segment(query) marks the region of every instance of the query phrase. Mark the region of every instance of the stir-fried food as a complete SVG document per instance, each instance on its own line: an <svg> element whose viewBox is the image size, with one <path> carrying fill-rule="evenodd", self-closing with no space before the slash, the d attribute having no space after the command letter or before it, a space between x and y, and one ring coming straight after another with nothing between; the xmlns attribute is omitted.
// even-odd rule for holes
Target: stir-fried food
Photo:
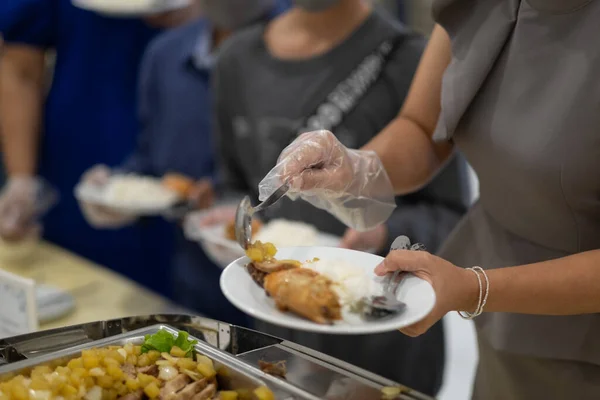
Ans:
<svg viewBox="0 0 600 400"><path fill-rule="evenodd" d="M123 346L113 346L82 351L81 356L72 359L62 366L37 366L30 373L17 376L5 382L0 382L0 400L138 400L149 399L172 400L241 400L245 399L266 400L274 400L273 393L267 388L257 388L254 393L219 390L217 377L218 373L211 359L194 351L195 341L188 340L187 332L180 332L176 338L168 332L162 330L153 335L147 336L143 345L139 346L130 343Z"/></svg>
<svg viewBox="0 0 600 400"><path fill-rule="evenodd" d="M251 261L246 267L252 277L274 300L277 307L283 311L290 311L315 322L325 324L341 319L341 307L338 296L333 289L333 281L313 270L302 268L302 263L296 260L277 260L275 256L277 252L274 244L257 241L247 249L246 254Z"/></svg>

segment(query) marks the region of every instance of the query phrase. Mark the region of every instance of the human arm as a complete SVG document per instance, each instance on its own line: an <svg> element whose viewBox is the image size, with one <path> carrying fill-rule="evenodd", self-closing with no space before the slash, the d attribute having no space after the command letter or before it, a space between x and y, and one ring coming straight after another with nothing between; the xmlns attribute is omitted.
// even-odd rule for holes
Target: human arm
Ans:
<svg viewBox="0 0 600 400"><path fill-rule="evenodd" d="M441 112L441 97L442 77L451 59L450 39L442 27L436 25L417 69L407 97L399 114L385 129L361 149L376 152L385 168L397 194L403 194L414 191L427 183L452 154L453 146L451 142L435 143L432 138Z"/></svg>
<svg viewBox="0 0 600 400"><path fill-rule="evenodd" d="M41 119L45 85L45 51L39 48L21 44L5 43L0 60L0 133L4 163L8 176L32 177L36 174L37 164L37 154L40 137Z"/></svg>
<svg viewBox="0 0 600 400"><path fill-rule="evenodd" d="M574 315L600 312L600 250L594 250L561 258L531 264L486 270L489 281L489 293L484 312L500 312L543 315ZM380 266L376 268L376 273L383 274L396 270L411 272L431 283L436 293L436 307L426 319L402 331L411 336L415 336L423 333L449 311L464 311L473 312L477 306L479 297L479 285L474 272L456 266L449 262L426 252L392 251Z"/></svg>

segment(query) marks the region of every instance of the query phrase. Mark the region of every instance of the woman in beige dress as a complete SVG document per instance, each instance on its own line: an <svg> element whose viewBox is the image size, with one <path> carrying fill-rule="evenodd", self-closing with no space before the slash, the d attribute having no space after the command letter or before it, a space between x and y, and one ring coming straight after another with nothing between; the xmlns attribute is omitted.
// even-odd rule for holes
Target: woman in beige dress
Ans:
<svg viewBox="0 0 600 400"><path fill-rule="evenodd" d="M437 295L437 305L426 319L402 331L416 337L450 311L466 311L465 318L476 318L480 357L473 397L482 400L543 399L600 399L600 150L600 0L436 0L433 8L437 24L400 116L360 151L347 150L327 132L306 133L284 151L278 164L261 184L263 198L280 181L291 177L295 194L343 219L367 228L381 222L387 212L374 212L392 193L407 193L429 181L456 147L466 155L480 179L480 198L448 240L438 257L422 252L393 251L376 271L380 274L399 269L412 272L432 283ZM354 197L364 208L361 221L356 210L344 207Z"/></svg>

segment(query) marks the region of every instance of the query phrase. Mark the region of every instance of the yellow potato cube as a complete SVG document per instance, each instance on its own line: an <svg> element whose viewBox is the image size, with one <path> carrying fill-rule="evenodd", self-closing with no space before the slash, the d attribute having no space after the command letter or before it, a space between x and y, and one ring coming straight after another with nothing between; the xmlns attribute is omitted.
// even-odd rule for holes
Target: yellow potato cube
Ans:
<svg viewBox="0 0 600 400"><path fill-rule="evenodd" d="M160 352L155 350L152 350L145 354L147 354L150 360L150 363L154 363L155 362L161 358L161 356Z"/></svg>
<svg viewBox="0 0 600 400"><path fill-rule="evenodd" d="M158 387L156 383L151 383L144 388L144 392L149 398L153 399L158 397L160 393L160 389Z"/></svg>
<svg viewBox="0 0 600 400"><path fill-rule="evenodd" d="M87 369L91 369L96 368L100 366L100 362L99 358L95 356L90 355L88 356L83 356L82 358L83 366Z"/></svg>
<svg viewBox="0 0 600 400"><path fill-rule="evenodd" d="M124 374L123 370L117 365L109 365L106 370L108 375L113 378L119 380L117 379L122 379Z"/></svg>
<svg viewBox="0 0 600 400"><path fill-rule="evenodd" d="M74 358L68 362L67 367L71 369L72 370L76 368L82 368L83 366L83 362L81 358Z"/></svg>
<svg viewBox="0 0 600 400"><path fill-rule="evenodd" d="M113 378L109 376L100 376L96 378L97 385L105 389L109 389L113 386L114 382Z"/></svg>
<svg viewBox="0 0 600 400"><path fill-rule="evenodd" d="M78 393L78 389L75 387L71 385L64 385L61 390L61 394L63 397L76 396Z"/></svg>
<svg viewBox="0 0 600 400"><path fill-rule="evenodd" d="M140 367L145 367L151 365L150 356L149 358L148 354L142 354L138 357L137 364Z"/></svg>
<svg viewBox="0 0 600 400"><path fill-rule="evenodd" d="M129 356L134 354L134 348L132 343L127 343L123 348Z"/></svg>
<svg viewBox="0 0 600 400"><path fill-rule="evenodd" d="M174 356L175 357L184 357L186 356L186 352L177 346L173 346L170 351L170 355Z"/></svg>
<svg viewBox="0 0 600 400"><path fill-rule="evenodd" d="M263 386L254 390L254 394L258 400L275 400L275 399L274 395L270 389L264 386Z"/></svg>
<svg viewBox="0 0 600 400"><path fill-rule="evenodd" d="M137 345L133 346L133 354L137 356L139 356L141 353L142 355L141 350L141 346Z"/></svg>
<svg viewBox="0 0 600 400"><path fill-rule="evenodd" d="M219 394L219 400L238 400L238 393L234 391L221 391Z"/></svg>
<svg viewBox="0 0 600 400"><path fill-rule="evenodd" d="M197 353L196 359L199 364L205 364L210 366L213 367L213 361L208 357L204 355L198 354Z"/></svg>
<svg viewBox="0 0 600 400"><path fill-rule="evenodd" d="M137 377L140 384L144 387L156 381L156 378L150 375L139 373Z"/></svg>
<svg viewBox="0 0 600 400"><path fill-rule="evenodd" d="M137 379L132 379L130 378L126 380L126 384L125 384L127 388L128 389L132 391L138 390L141 386L139 380Z"/></svg>
<svg viewBox="0 0 600 400"><path fill-rule="evenodd" d="M197 365L197 369L203 377L208 378L212 378L216 376L216 372L213 366L206 364L200 363Z"/></svg>
<svg viewBox="0 0 600 400"><path fill-rule="evenodd" d="M21 383L17 383L13 385L12 384L11 391L9 398L16 400L29 400L29 395L27 390L24 385L20 384Z"/></svg>
<svg viewBox="0 0 600 400"><path fill-rule="evenodd" d="M177 360L177 364L176 364L180 369L193 370L195 369L197 364L194 360L187 358L182 358Z"/></svg>

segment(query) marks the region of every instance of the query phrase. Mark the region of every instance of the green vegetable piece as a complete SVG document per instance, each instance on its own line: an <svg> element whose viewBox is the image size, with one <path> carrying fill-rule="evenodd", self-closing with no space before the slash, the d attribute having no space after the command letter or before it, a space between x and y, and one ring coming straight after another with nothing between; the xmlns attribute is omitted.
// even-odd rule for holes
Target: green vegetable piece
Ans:
<svg viewBox="0 0 600 400"><path fill-rule="evenodd" d="M193 356L194 345L198 342L195 340L188 340L189 334L184 331L179 331L176 338L169 332L161 329L156 333L152 335L146 335L143 345L141 347L141 352L146 353L152 350L169 353L174 346L176 346L187 352L185 356Z"/></svg>

